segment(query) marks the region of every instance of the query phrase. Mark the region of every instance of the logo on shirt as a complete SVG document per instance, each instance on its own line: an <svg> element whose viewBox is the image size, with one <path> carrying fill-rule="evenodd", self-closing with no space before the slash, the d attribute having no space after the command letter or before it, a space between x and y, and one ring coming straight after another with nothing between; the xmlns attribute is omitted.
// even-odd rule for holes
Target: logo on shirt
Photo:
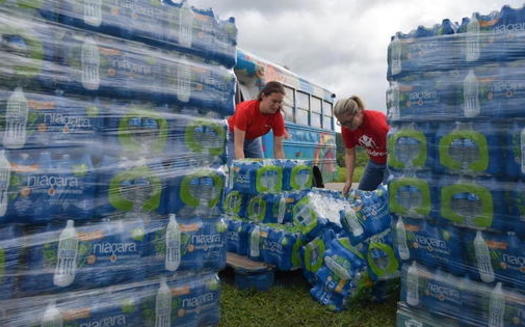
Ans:
<svg viewBox="0 0 525 327"><path fill-rule="evenodd" d="M358 141L361 146L368 148L375 148L377 147L375 141L370 137L366 135L362 135L359 139Z"/></svg>

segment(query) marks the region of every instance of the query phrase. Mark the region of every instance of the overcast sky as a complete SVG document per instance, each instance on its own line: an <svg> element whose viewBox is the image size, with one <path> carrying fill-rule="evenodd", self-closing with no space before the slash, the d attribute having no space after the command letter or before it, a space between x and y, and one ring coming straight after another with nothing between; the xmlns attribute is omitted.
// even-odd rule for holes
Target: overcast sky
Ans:
<svg viewBox="0 0 525 327"><path fill-rule="evenodd" d="M222 18L235 17L238 30L238 46L260 57L286 66L291 70L302 76L335 92L338 98L354 94L362 96L368 108L385 111L385 94L388 84L386 80L387 60L386 62L387 49L391 36L398 31L406 33L420 25L429 26L439 23L446 17L454 21L461 21L462 17L469 16L475 11L486 14L494 10L499 10L506 3L515 8L521 7L525 1L508 0L352 0L189 0L190 4L200 8L211 8Z"/></svg>

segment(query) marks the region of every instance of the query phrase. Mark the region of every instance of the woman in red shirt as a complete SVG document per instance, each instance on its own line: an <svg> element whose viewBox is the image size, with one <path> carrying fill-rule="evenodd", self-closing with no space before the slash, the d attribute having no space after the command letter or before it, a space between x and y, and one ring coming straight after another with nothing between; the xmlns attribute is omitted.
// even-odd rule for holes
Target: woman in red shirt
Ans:
<svg viewBox="0 0 525 327"><path fill-rule="evenodd" d="M379 184L387 179L388 175L386 170L387 152L386 146L387 142L387 135L389 128L385 114L379 111L365 110L363 102L357 95L350 98L339 100L334 107L334 114L340 123L342 136L345 146L345 165L347 169L347 176L345 185L343 189L344 194L348 193L352 185L356 154L355 150L355 146L360 146L366 149L369 157L369 161L366 167L362 178L359 185L359 189L364 190L375 190Z"/></svg>
<svg viewBox="0 0 525 327"><path fill-rule="evenodd" d="M284 159L282 140L285 135L284 120L282 113L281 115L282 104L285 94L284 88L279 82L271 81L266 84L259 94L256 100L245 101L238 104L234 114L228 118L229 133L228 152L229 159L259 158L263 158L263 154L262 145L260 137L273 129L274 139L274 155L276 159Z"/></svg>

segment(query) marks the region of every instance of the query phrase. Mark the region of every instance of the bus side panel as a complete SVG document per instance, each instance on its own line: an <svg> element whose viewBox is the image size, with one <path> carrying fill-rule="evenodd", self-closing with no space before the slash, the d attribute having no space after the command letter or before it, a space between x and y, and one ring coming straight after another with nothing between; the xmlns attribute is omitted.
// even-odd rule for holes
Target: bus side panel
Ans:
<svg viewBox="0 0 525 327"><path fill-rule="evenodd" d="M285 158L290 159L314 160L314 165L318 166L322 174L324 183L333 181L336 174L336 153L335 132L329 132L307 127L301 126L294 124L287 123L286 127L289 134L290 138L284 140L283 147ZM271 132L262 137L264 154L265 158L274 158L273 151L273 133Z"/></svg>

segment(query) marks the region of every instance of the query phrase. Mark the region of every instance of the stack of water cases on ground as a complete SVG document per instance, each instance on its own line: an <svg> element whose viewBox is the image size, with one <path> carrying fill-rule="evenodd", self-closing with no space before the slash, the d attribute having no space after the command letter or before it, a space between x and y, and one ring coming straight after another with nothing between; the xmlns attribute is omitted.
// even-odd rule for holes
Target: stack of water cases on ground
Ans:
<svg viewBox="0 0 525 327"><path fill-rule="evenodd" d="M280 270L302 269L305 277L312 285L311 294L316 300L336 311L343 310L351 299L361 294L368 295L377 300L384 300L395 286L394 280L399 276L399 264L394 252L390 230L391 218L388 208L388 194L384 185L374 192L354 191L348 199L339 192L312 187L312 167L310 162L294 160L242 160L233 162L223 206L228 218L228 251L273 265Z"/></svg>
<svg viewBox="0 0 525 327"><path fill-rule="evenodd" d="M453 23L447 19L431 28L419 27L408 34L397 33L390 42L388 77L391 86L387 93L388 115L392 128L388 137L389 167L394 177L389 185L391 211L397 218L395 224L397 253L404 263L402 271L402 291L398 317L398 326L430 326L525 326L525 210L525 47L525 8L515 9L505 5L501 10L486 14L475 13L460 23Z"/></svg>
<svg viewBox="0 0 525 327"><path fill-rule="evenodd" d="M218 205L223 193L226 128L222 118L232 113L235 82L232 68L235 63L236 29L233 19L220 21L212 11L195 9L186 2L137 0L129 1L46 0L34 2L7 0L0 3L0 127L0 326L200 326L217 325L219 321L219 286L216 273L224 267L226 226Z"/></svg>
<svg viewBox="0 0 525 327"><path fill-rule="evenodd" d="M298 269L301 265L299 250L303 243L301 231L292 225L292 210L312 186L313 175L312 162L300 160L255 159L257 160L234 160L230 169L228 185L225 194L223 205L224 212L228 217L228 251L242 255L256 261L260 261L275 265L277 269L284 270Z"/></svg>

